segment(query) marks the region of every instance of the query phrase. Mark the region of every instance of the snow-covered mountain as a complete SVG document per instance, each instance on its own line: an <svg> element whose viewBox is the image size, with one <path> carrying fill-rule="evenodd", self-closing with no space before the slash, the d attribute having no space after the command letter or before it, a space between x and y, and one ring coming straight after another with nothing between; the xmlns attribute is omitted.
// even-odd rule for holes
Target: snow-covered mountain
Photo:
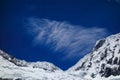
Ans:
<svg viewBox="0 0 120 80"><path fill-rule="evenodd" d="M102 39L98 41L97 42L91 53L88 54L79 61L74 66L70 68L66 71L62 71L61 69L57 67L53 64L48 62L25 62L27 61L17 59L12 56L9 55L1 50L0 51L0 80L120 80L120 33L118 34L109 36L109 37Z"/></svg>
<svg viewBox="0 0 120 80"><path fill-rule="evenodd" d="M0 51L0 80L80 80L80 79L71 75L66 72L63 72L62 70L51 63L47 62L25 62L27 61L17 59L12 56L9 55L1 50Z"/></svg>
<svg viewBox="0 0 120 80"><path fill-rule="evenodd" d="M61 69L60 69L51 63L45 62L27 62L23 60L16 59L16 58L8 54L7 54L1 50L0 51L0 56L1 56L6 60L7 60L13 64L19 67L28 67L37 68L44 69L44 70L53 72L57 71L61 71Z"/></svg>
<svg viewBox="0 0 120 80"><path fill-rule="evenodd" d="M89 76L89 79L96 78L97 78L97 80L99 79L97 77L97 76L102 77L109 78L107 77L114 76L118 76L120 77L120 37L120 33L118 34L109 36L109 37L102 39L98 41L97 42L94 48L91 53L87 55L79 61L78 62L77 64L69 69L68 72L75 73L73 74L80 76L78 75L83 75L81 76L88 78ZM119 77L119 80L120 80L120 79ZM102 80L101 78L100 80Z"/></svg>

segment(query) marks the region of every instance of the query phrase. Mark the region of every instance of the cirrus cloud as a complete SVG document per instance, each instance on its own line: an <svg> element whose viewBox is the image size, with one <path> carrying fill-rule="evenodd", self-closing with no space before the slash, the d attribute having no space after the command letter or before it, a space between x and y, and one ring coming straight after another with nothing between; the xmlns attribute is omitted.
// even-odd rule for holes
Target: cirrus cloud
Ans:
<svg viewBox="0 0 120 80"><path fill-rule="evenodd" d="M57 21L53 20L43 19L33 18L29 18L28 21L29 28L28 29L32 34L34 38L33 39L34 44L39 45L43 44L45 45L49 45L51 49L57 52L58 51L63 51L65 54L64 58L72 58L78 56L84 55L88 53L89 51L90 53L90 51L97 40L106 36L107 34L107 30L105 28L93 27L88 28L78 25L73 25L69 23L64 21L64 22Z"/></svg>

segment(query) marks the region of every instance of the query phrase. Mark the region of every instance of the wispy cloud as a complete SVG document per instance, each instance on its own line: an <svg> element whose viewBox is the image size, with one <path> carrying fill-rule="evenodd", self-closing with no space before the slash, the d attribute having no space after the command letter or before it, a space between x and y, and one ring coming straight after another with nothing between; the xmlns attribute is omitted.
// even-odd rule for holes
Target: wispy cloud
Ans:
<svg viewBox="0 0 120 80"><path fill-rule="evenodd" d="M107 32L105 28L92 27L88 28L82 26L76 25L71 25L70 23L66 22L61 22L53 20L43 19L30 18L29 21L29 26L30 26L28 30L31 32L34 37L34 43L37 45L42 45L40 44L49 45L52 50L56 51L60 51L60 50L64 51L65 55L64 59L65 58L72 58L74 57L83 55L88 53L92 48L96 41L97 40L106 36Z"/></svg>

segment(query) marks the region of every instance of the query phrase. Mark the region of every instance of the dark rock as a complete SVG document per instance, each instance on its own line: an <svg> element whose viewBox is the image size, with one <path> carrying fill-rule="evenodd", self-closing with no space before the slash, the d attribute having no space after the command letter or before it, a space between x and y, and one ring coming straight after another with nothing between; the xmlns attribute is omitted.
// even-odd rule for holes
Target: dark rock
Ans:
<svg viewBox="0 0 120 80"><path fill-rule="evenodd" d="M97 44L94 49L95 50L99 49L105 42L105 39L101 39L103 40L100 40Z"/></svg>

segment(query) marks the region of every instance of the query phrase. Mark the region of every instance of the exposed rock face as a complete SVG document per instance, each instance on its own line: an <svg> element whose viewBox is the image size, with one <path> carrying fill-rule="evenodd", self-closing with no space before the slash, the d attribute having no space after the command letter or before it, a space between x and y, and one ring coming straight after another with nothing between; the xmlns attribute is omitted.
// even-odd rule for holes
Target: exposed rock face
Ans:
<svg viewBox="0 0 120 80"><path fill-rule="evenodd" d="M110 36L104 39L99 40L96 44L95 47L92 52L79 61L76 65L69 69L68 71L72 72L72 71L81 73L82 72L87 75L89 75L94 78L95 77L98 75L100 75L102 77L108 77L112 75L115 76L120 75L120 32L119 34L113 35Z"/></svg>

